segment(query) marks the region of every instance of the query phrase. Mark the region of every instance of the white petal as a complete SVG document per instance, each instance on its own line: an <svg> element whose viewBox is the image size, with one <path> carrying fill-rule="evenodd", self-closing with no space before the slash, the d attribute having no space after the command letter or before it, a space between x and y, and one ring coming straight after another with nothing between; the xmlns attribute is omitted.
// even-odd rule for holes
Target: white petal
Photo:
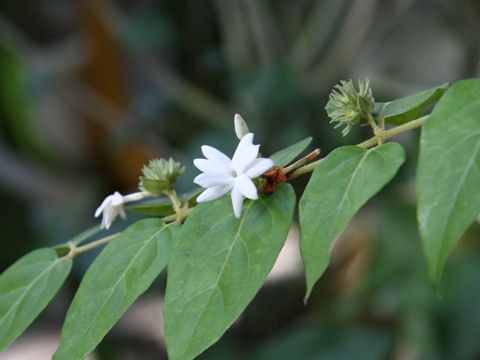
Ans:
<svg viewBox="0 0 480 360"><path fill-rule="evenodd" d="M235 165L238 164L240 159L247 150L255 146L253 143L253 138L254 134L252 133L248 133L241 139L232 158L232 164L235 169Z"/></svg>
<svg viewBox="0 0 480 360"><path fill-rule="evenodd" d="M194 161L194 165L200 170L205 173L220 174L225 174L225 173L224 169L218 166L213 162L209 160L205 159L195 159Z"/></svg>
<svg viewBox="0 0 480 360"><path fill-rule="evenodd" d="M205 188L207 188L217 186L222 186L230 184L232 184L234 180L234 177L230 175L226 174L218 174L206 173L202 173L194 178L193 182Z"/></svg>
<svg viewBox="0 0 480 360"><path fill-rule="evenodd" d="M234 189L238 189L238 191L240 191L242 195L248 198L253 200L258 199L257 189L256 189L255 185L251 179L245 174L242 174L235 179L235 182Z"/></svg>
<svg viewBox="0 0 480 360"><path fill-rule="evenodd" d="M233 156L232 161L232 165L235 170L239 173L243 173L248 166L257 158L259 150L259 145L253 145L253 133L249 133L243 137L238 146Z"/></svg>
<svg viewBox="0 0 480 360"><path fill-rule="evenodd" d="M204 202L213 200L218 198L227 193L232 187L232 185L227 185L225 186L217 186L211 187L202 192L197 198L196 201L199 202Z"/></svg>
<svg viewBox="0 0 480 360"><path fill-rule="evenodd" d="M101 227L106 229L108 230L118 213L118 211L113 207L109 206L108 208L107 206L103 212L103 215Z"/></svg>
<svg viewBox="0 0 480 360"><path fill-rule="evenodd" d="M249 167L245 172L250 178L254 178L259 176L261 175L274 166L274 162L271 159L267 158L258 158L253 161Z"/></svg>
<svg viewBox="0 0 480 360"><path fill-rule="evenodd" d="M118 191L114 191L116 192L112 195L112 200L111 202L113 206L118 206L123 204L124 202L123 197Z"/></svg>
<svg viewBox="0 0 480 360"><path fill-rule="evenodd" d="M110 226L110 223L107 224L106 219L106 217L104 217L102 218L101 227L102 231L103 229L107 229L108 230Z"/></svg>
<svg viewBox="0 0 480 360"><path fill-rule="evenodd" d="M237 187L238 186L234 186L231 193L232 204L233 208L234 214L237 218L240 218L242 210L242 208L244 197Z"/></svg>
<svg viewBox="0 0 480 360"><path fill-rule="evenodd" d="M231 159L223 153L215 148L207 145L205 145L201 147L203 155L209 160L213 163L222 168L222 171L229 172L227 171L232 171Z"/></svg>
<svg viewBox="0 0 480 360"><path fill-rule="evenodd" d="M97 217L99 216L108 205L110 205L111 200L112 196L113 195L108 195L110 196L107 196L98 208L97 208L94 216Z"/></svg>

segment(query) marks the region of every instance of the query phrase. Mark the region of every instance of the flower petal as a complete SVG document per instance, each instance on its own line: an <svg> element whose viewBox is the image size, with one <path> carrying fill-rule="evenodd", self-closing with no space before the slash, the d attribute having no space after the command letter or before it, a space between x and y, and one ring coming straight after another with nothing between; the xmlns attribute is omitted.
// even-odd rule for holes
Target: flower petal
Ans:
<svg viewBox="0 0 480 360"><path fill-rule="evenodd" d="M114 206L119 206L123 204L124 202L123 196L117 191L115 191L115 192L112 196L111 200L111 204Z"/></svg>
<svg viewBox="0 0 480 360"><path fill-rule="evenodd" d="M210 187L204 191L197 197L196 201L199 202L204 202L213 200L218 198L227 193L232 187L231 183L230 185Z"/></svg>
<svg viewBox="0 0 480 360"><path fill-rule="evenodd" d="M242 210L242 208L244 197L240 191L239 190L237 186L234 186L231 193L232 204L233 208L234 214L237 218L240 218Z"/></svg>
<svg viewBox="0 0 480 360"><path fill-rule="evenodd" d="M108 230L111 224L110 222L107 222L107 218L103 216L101 224L101 228L102 230L104 229Z"/></svg>
<svg viewBox="0 0 480 360"><path fill-rule="evenodd" d="M213 173L217 174L221 172L217 166L211 161L206 159L194 159L194 165L201 171L205 173Z"/></svg>
<svg viewBox="0 0 480 360"><path fill-rule="evenodd" d="M255 185L251 179L245 174L242 174L235 179L235 183L234 188L238 189L238 191L240 191L242 195L250 199L254 200L258 199L257 189L256 189Z"/></svg>
<svg viewBox="0 0 480 360"><path fill-rule="evenodd" d="M253 161L245 172L250 178L254 178L259 176L261 175L274 166L274 162L271 159L267 158L258 158Z"/></svg>
<svg viewBox="0 0 480 360"><path fill-rule="evenodd" d="M231 159L223 153L215 148L207 145L203 145L201 148L204 156L213 163L220 167L223 171L228 172L233 170L231 162Z"/></svg>
<svg viewBox="0 0 480 360"><path fill-rule="evenodd" d="M98 208L97 208L94 216L97 217L109 206L111 205L111 203L113 195L110 195L106 197Z"/></svg>
<svg viewBox="0 0 480 360"><path fill-rule="evenodd" d="M238 173L243 173L248 166L257 158L259 150L259 145L253 145L253 133L249 133L243 137L239 143L235 152L232 159L232 165L234 169Z"/></svg>
<svg viewBox="0 0 480 360"><path fill-rule="evenodd" d="M207 188L217 186L222 186L230 184L233 184L234 180L234 177L230 175L226 174L225 174L202 173L194 178L193 182L205 188Z"/></svg>
<svg viewBox="0 0 480 360"><path fill-rule="evenodd" d="M115 218L118 214L118 210L115 208L111 206L107 206L103 212L103 216L102 220L101 227L108 230L113 222Z"/></svg>

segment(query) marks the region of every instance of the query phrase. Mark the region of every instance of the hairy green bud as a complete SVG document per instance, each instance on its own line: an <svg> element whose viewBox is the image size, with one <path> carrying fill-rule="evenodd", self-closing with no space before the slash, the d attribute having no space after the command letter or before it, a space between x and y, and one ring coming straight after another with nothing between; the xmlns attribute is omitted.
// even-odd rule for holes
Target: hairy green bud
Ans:
<svg viewBox="0 0 480 360"><path fill-rule="evenodd" d="M354 125L361 122L367 124L366 119L373 110L375 104L370 85L370 80L366 78L363 80L359 80L358 83L359 90L357 91L354 86L352 80L346 81L342 81L334 87L329 96L329 100L325 108L328 115L331 119L330 123L337 123L334 127L335 129L341 126L345 126L342 132L343 136L347 135Z"/></svg>
<svg viewBox="0 0 480 360"><path fill-rule="evenodd" d="M164 159L154 159L150 160L149 164L144 166L142 169L143 176L140 176L139 188L143 191L147 191L155 195L160 195L169 190L172 189L178 177L185 171L185 167L181 165L181 163L174 161L171 157L168 160Z"/></svg>

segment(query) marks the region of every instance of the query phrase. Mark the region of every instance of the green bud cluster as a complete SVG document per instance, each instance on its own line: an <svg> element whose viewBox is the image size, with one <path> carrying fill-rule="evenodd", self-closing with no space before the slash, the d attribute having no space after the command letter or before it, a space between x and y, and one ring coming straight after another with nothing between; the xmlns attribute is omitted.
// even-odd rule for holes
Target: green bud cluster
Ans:
<svg viewBox="0 0 480 360"><path fill-rule="evenodd" d="M354 86L352 80L346 81L342 81L334 87L329 96L329 100L325 108L328 115L331 119L330 123L337 123L334 127L335 129L341 126L345 126L342 132L343 136L347 135L353 126L358 123L363 123L367 124L367 118L373 110L375 104L370 85L370 80L366 78L358 81L359 90L357 91Z"/></svg>
<svg viewBox="0 0 480 360"><path fill-rule="evenodd" d="M143 191L147 191L155 195L160 195L169 190L172 189L178 177L184 173L185 167L181 165L181 163L174 161L171 157L168 160L164 159L154 159L150 160L149 164L144 166L142 169L143 176L140 176L139 188Z"/></svg>

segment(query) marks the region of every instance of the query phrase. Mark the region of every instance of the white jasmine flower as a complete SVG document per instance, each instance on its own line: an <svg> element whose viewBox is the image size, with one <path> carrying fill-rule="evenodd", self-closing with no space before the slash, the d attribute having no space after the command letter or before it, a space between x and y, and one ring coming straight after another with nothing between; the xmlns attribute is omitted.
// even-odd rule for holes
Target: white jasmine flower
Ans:
<svg viewBox="0 0 480 360"><path fill-rule="evenodd" d="M245 135L249 133L249 130L247 125L243 118L238 114L235 114L234 119L234 126L236 135L239 140L241 140Z"/></svg>
<svg viewBox="0 0 480 360"><path fill-rule="evenodd" d="M253 133L247 133L240 141L234 154L232 159L213 147L205 145L201 147L202 152L206 159L194 159L194 165L203 172L194 179L195 183L207 189L197 197L197 202L203 202L213 200L231 191L231 196L234 213L237 218L240 217L244 198L248 198L253 200L258 199L257 188L251 179L259 176L275 165L270 158L257 158L260 145L253 145Z"/></svg>
<svg viewBox="0 0 480 360"><path fill-rule="evenodd" d="M97 217L103 213L103 216L101 224L101 229L109 229L111 225L117 216L120 215L122 219L126 219L126 214L124 208L124 204L128 202L144 199L143 198L151 194L147 192L138 192L123 196L116 190L112 195L107 196L102 203L97 209L95 213L95 217Z"/></svg>

